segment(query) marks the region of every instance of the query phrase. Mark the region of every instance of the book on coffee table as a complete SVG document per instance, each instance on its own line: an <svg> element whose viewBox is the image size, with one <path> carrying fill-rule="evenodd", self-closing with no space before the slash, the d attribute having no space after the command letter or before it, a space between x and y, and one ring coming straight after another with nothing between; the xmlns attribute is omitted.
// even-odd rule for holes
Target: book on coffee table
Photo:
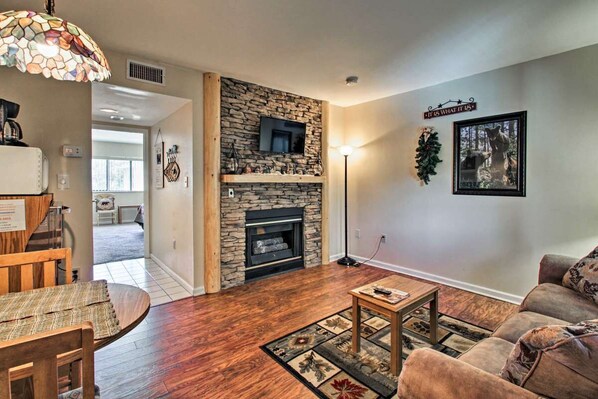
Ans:
<svg viewBox="0 0 598 399"><path fill-rule="evenodd" d="M409 293L397 289L384 287L380 286L372 286L360 290L359 293L370 296L383 301L393 304L395 304L409 297ZM391 292L389 295L381 293L375 291L374 288L382 288L387 290Z"/></svg>

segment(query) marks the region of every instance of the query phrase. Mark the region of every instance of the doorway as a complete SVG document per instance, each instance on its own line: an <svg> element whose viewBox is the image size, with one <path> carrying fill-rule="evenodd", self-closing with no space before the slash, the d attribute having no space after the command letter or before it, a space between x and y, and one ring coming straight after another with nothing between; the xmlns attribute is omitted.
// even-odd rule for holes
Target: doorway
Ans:
<svg viewBox="0 0 598 399"><path fill-rule="evenodd" d="M92 129L92 186L94 257L94 264L104 264L120 261L143 258L145 254L144 233L144 197L145 187L144 170L146 169L144 151L144 134L129 128L117 128L106 127Z"/></svg>
<svg viewBox="0 0 598 399"><path fill-rule="evenodd" d="M192 177L193 119L191 100L105 83L93 83L92 88L92 201L94 212L94 278L116 283L134 285L148 292L153 306L189 297L193 290L193 227L192 223L193 195ZM180 175L179 179L164 179L164 161L156 167L155 156L157 146L162 148L161 157L168 153L169 167L173 153ZM103 213L98 204L103 200L109 210ZM184 216L175 215L180 211L185 212Z"/></svg>

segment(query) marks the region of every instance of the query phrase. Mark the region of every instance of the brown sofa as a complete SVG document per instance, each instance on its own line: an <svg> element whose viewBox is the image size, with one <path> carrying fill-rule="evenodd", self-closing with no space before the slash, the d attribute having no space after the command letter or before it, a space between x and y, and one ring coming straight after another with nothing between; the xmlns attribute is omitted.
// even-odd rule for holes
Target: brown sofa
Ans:
<svg viewBox="0 0 598 399"><path fill-rule="evenodd" d="M498 376L517 340L528 330L545 325L565 325L598 318L598 305L572 290L562 286L561 281L566 272L578 259L556 255L547 255L541 260L538 285L528 293L520 307L519 312L508 319L495 331L491 337L480 342L456 359L431 349L420 349L413 352L405 362L399 378L398 398L405 399L475 399L479 398L490 399L506 398L513 399L540 398L537 394L510 383ZM598 398L598 392L593 391L596 386L588 388L582 381L577 381L578 376L565 369L550 373L545 377L548 384L557 384L565 398Z"/></svg>

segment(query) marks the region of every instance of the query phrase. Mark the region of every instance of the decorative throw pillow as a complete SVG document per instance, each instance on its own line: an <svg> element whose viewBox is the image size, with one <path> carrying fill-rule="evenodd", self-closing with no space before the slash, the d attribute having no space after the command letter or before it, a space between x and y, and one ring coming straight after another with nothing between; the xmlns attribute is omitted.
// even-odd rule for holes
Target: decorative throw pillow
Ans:
<svg viewBox="0 0 598 399"><path fill-rule="evenodd" d="M567 287L579 292L596 303L598 303L598 247L593 250L593 251L570 268L564 276L562 282L563 286Z"/></svg>
<svg viewBox="0 0 598 399"><path fill-rule="evenodd" d="M598 319L580 322L569 326L544 326L530 330L517 341L500 374L503 379L543 396L559 399L564 398L595 398L598 391L598 328Z"/></svg>

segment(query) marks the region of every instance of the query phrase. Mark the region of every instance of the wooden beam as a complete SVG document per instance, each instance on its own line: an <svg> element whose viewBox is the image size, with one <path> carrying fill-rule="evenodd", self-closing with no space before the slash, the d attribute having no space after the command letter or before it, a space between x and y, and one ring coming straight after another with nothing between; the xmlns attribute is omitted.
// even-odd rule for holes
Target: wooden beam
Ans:
<svg viewBox="0 0 598 399"><path fill-rule="evenodd" d="M220 267L221 259L220 232L220 169L221 123L221 84L220 75L215 73L204 73L204 284L206 293L215 293L220 291L221 287Z"/></svg>
<svg viewBox="0 0 598 399"><path fill-rule="evenodd" d="M324 182L325 178L321 176L303 175L291 175L269 174L243 174L239 175L223 174L220 180L224 183L314 183L316 184Z"/></svg>
<svg viewBox="0 0 598 399"><path fill-rule="evenodd" d="M324 171L322 187L322 197L321 212L322 216L321 237L321 248L322 264L326 265L330 263L329 243L330 228L329 230L329 170L328 141L330 121L330 105L328 101L322 101L322 124L321 147L321 153L322 163Z"/></svg>

